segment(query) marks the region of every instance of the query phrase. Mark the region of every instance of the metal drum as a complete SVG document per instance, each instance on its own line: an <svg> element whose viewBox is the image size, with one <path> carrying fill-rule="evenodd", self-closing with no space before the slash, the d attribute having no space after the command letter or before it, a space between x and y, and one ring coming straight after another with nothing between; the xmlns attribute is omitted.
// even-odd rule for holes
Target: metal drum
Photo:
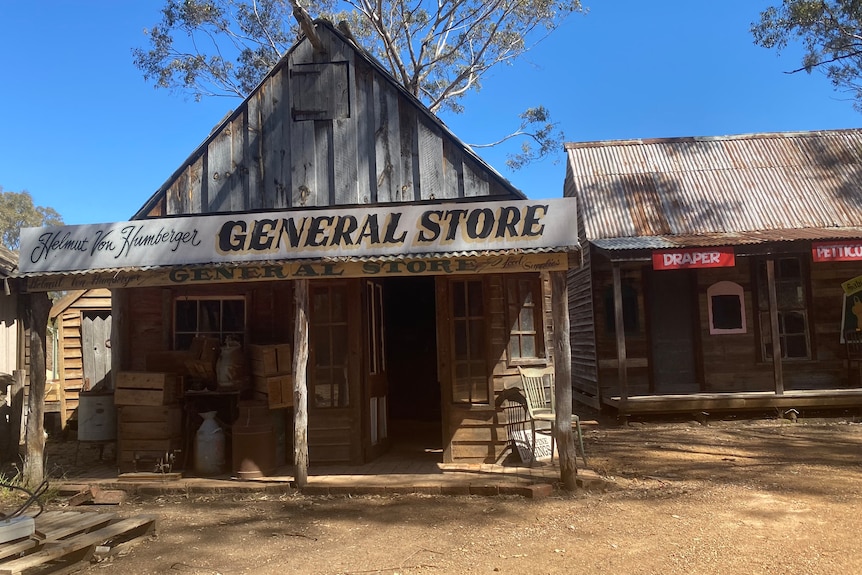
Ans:
<svg viewBox="0 0 862 575"><path fill-rule="evenodd" d="M239 479L252 479L270 475L276 470L276 438L268 405L264 402L240 402L238 406L239 415L232 427L232 443L233 471Z"/></svg>
<svg viewBox="0 0 862 575"><path fill-rule="evenodd" d="M116 439L116 413L113 393L104 393L82 392L79 396L77 437L79 441L100 442L112 441Z"/></svg>

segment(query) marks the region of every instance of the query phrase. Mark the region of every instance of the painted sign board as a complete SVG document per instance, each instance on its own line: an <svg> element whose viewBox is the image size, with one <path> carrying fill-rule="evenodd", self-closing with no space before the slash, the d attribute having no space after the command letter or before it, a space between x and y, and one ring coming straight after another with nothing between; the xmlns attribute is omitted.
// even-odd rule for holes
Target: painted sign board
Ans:
<svg viewBox="0 0 862 575"><path fill-rule="evenodd" d="M817 262L859 261L862 261L862 240L857 241L827 242L820 242L812 244L812 261Z"/></svg>
<svg viewBox="0 0 862 575"><path fill-rule="evenodd" d="M537 432L535 438L535 450L533 444L532 433L526 429L517 429L510 432L512 440L515 444L521 460L524 463L531 463L535 452L536 461L543 460L549 460L552 458L551 437L550 432Z"/></svg>
<svg viewBox="0 0 862 575"><path fill-rule="evenodd" d="M543 253L539 254L519 254L502 256L407 259L358 262L282 262L278 263L237 265L176 266L161 270L99 272L68 274L51 274L44 277L31 277L26 279L26 290L32 292L73 290L99 288L122 288L188 285L256 281L272 281L302 278L308 279L437 275L456 275L486 273L510 273L566 270L568 262L566 253Z"/></svg>
<svg viewBox="0 0 862 575"><path fill-rule="evenodd" d="M858 276L841 284L842 288L846 295L851 295L862 291L862 276Z"/></svg>
<svg viewBox="0 0 862 575"><path fill-rule="evenodd" d="M22 229L20 239L19 269L22 273L77 271L134 267L212 264L368 256L395 256L420 257L447 252L559 248L577 245L575 201L572 197L552 200L522 200L365 207L148 219L117 223Z"/></svg>
<svg viewBox="0 0 862 575"><path fill-rule="evenodd" d="M729 267L735 267L735 253L732 247L711 247L707 248L698 248L654 251L652 255L653 269L658 270L666 270L696 268Z"/></svg>

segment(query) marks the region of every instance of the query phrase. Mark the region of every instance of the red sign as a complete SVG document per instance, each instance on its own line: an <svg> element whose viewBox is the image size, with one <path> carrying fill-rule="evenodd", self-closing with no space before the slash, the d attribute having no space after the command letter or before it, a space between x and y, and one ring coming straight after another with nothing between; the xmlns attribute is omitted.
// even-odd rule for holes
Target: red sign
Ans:
<svg viewBox="0 0 862 575"><path fill-rule="evenodd" d="M862 241L854 241L850 242L818 243L812 244L812 258L814 262L856 261L862 260Z"/></svg>
<svg viewBox="0 0 862 575"><path fill-rule="evenodd" d="M735 254L733 248L727 247L718 247L716 248L701 248L653 252L652 256L653 264L653 269L658 270L685 269L690 268L735 267Z"/></svg>

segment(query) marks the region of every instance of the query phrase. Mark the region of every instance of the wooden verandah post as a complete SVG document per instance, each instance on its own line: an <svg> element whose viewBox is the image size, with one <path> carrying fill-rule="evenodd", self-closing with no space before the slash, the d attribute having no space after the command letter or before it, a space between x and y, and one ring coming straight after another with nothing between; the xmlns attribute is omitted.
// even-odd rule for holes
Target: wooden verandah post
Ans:
<svg viewBox="0 0 862 575"><path fill-rule="evenodd" d="M295 315L293 371L294 375L293 385L294 399L294 473L297 488L301 489L307 484L308 470L308 450L307 373L307 366L309 354L308 279L298 279L294 281Z"/></svg>
<svg viewBox="0 0 862 575"><path fill-rule="evenodd" d="M23 479L25 486L36 487L45 479L44 458L45 441L44 428L44 406L46 383L46 371L45 346L50 303L47 293L38 292L26 295L25 306L25 329L30 330L29 394L27 399L28 411L26 426L26 452L23 470Z"/></svg>
<svg viewBox="0 0 862 575"><path fill-rule="evenodd" d="M620 412L625 412L628 397L628 385L627 358L625 334L624 309L622 298L621 273L619 263L614 262L612 269L613 283L614 311L617 351L618 373L620 396Z"/></svg>
<svg viewBox="0 0 862 575"><path fill-rule="evenodd" d="M770 256L766 261L768 294L772 351L775 389L775 394L780 396L784 394L784 388L782 362L782 355L779 332L780 327L779 325L777 291L775 277L775 260L774 256Z"/></svg>
<svg viewBox="0 0 862 575"><path fill-rule="evenodd" d="M552 291L552 310L554 325L554 333L555 407L556 418L554 424L554 433L559 454L561 481L565 490L574 491L577 487L577 456L572 431L572 396L570 324L568 302L567 270L550 272Z"/></svg>

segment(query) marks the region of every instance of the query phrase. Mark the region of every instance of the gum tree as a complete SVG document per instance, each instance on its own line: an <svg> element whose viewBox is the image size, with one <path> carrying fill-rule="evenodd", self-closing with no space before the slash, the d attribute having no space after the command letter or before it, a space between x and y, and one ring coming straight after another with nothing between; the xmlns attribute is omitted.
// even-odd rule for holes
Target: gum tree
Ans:
<svg viewBox="0 0 862 575"><path fill-rule="evenodd" d="M321 0L308 8L317 15L339 23L340 29L381 62L405 88L435 112L463 113L463 96L481 88L483 78L492 68L515 61L562 24L569 14L584 11L579 0L361 0ZM133 49L134 64L154 86L183 92L197 99L210 96L246 97L298 37L297 22L309 18L305 9L291 0L166 0L160 22L145 31L150 47ZM545 108L536 105L522 114L520 127L499 141L517 137L525 141L519 153L510 157L509 165L516 168L559 149L563 136Z"/></svg>
<svg viewBox="0 0 862 575"><path fill-rule="evenodd" d="M784 0L780 5L772 6L761 12L760 21L752 24L751 30L756 45L780 51L792 43L799 42L804 48L804 53L799 67L790 71L791 73L820 71L826 75L836 89L847 92L851 95L856 109L862 112L862 83L859 78L862 73L862 3L857 0Z"/></svg>

